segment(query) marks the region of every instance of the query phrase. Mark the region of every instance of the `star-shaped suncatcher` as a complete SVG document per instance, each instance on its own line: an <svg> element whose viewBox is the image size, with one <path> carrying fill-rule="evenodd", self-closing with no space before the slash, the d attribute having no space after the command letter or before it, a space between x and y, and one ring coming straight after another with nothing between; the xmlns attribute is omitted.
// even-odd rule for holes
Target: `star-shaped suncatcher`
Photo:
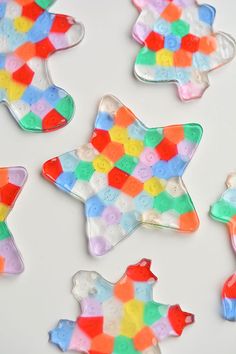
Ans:
<svg viewBox="0 0 236 354"><path fill-rule="evenodd" d="M124 238L142 224L165 227L188 232L196 230L199 223L193 204L186 190L181 177L185 169L192 157L201 139L203 129L197 124L191 124L171 126L163 128L148 128L134 116L132 112L112 96L105 96L101 101L95 124L95 129L89 142L76 150L52 159L45 163L43 167L43 175L61 189L78 198L85 203L85 209L90 250L93 255L103 255Z"/></svg>
<svg viewBox="0 0 236 354"><path fill-rule="evenodd" d="M197 0L132 0L135 5L140 11L139 17L133 28L133 38L143 46L136 59L135 66L135 74L140 81L157 83L162 82L175 82L178 86L179 95L182 100L188 100L201 97L209 85L208 76L208 72L225 64L234 58L235 54L235 41L227 34L221 32L215 33L212 28L215 17L216 11L211 5L198 5Z"/></svg>
<svg viewBox="0 0 236 354"><path fill-rule="evenodd" d="M75 45L79 43L83 36L84 32L83 26L70 17L63 15L57 15L50 13L46 10L55 0L0 0L0 101L6 103L9 109L20 126L25 130L35 132L42 132L51 131L63 127L71 120L74 110L74 103L72 97L62 89L54 86L48 72L46 60L53 53L58 50L64 49Z"/></svg>
<svg viewBox="0 0 236 354"><path fill-rule="evenodd" d="M73 281L74 285L73 290L74 297L80 302L81 308L81 314L76 321L61 320L56 328L50 332L50 342L56 345L63 351L72 350L88 354L159 354L159 342L170 336L180 336L184 328L188 325L194 323L194 315L182 311L179 305L170 306L159 303L153 302L153 286L157 280L156 276L150 271L151 261L144 259L137 264L128 267L124 275L117 284L111 284L95 272L81 271L75 275Z"/></svg>
<svg viewBox="0 0 236 354"><path fill-rule="evenodd" d="M19 251L18 251L11 233L8 228L6 223L6 219L9 213L13 207L16 200L18 196L22 189L27 177L27 171L22 167L11 167L9 168L0 168L0 273L15 274L21 273L23 271L24 267Z"/></svg>
<svg viewBox="0 0 236 354"><path fill-rule="evenodd" d="M229 175L226 181L227 190L224 193L215 204L211 207L210 214L212 218L227 225L229 232L233 249L236 254L236 173L233 174ZM225 282L222 292L223 315L227 320L236 321L236 272Z"/></svg>

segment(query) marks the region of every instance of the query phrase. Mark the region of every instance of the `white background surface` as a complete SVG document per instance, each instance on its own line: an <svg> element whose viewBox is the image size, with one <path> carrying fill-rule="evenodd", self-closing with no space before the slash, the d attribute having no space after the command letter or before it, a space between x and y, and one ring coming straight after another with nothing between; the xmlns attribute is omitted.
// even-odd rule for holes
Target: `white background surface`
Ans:
<svg viewBox="0 0 236 354"><path fill-rule="evenodd" d="M209 207L223 191L226 175L236 169L236 61L210 75L211 86L201 100L186 104L181 103L177 98L175 86L142 84L134 79L132 69L139 46L131 37L131 28L138 14L130 0L58 0L51 11L71 14L85 25L86 33L83 42L75 48L55 55L49 60L49 67L55 83L65 88L74 97L77 107L74 119L65 129L49 134L33 134L22 131L4 107L0 106L0 166L22 165L28 169L29 179L8 220L9 226L23 255L26 271L16 278L0 278L0 354L48 354L59 353L56 347L48 344L47 331L54 327L60 318L75 319L80 309L71 294L71 276L80 269L95 270L111 281L117 281L127 266L144 257L153 259L152 270L159 276L159 282L154 289L154 298L164 303L180 303L183 308L196 314L196 324L186 329L181 338L174 338L161 343L162 354L236 354L236 323L225 322L220 316L220 290L223 283L235 270L235 258L228 242L226 227L211 220L208 216ZM162 126L176 123L199 122L204 128L203 140L184 176L185 183L198 211L201 223L199 231L191 235L183 235L171 231L139 229L102 259L94 259L88 255L85 232L85 221L82 204L54 187L40 176L41 164L48 159L75 148L86 142L91 133L99 101L103 94L113 93L136 114L147 126ZM234 0L212 0L211 4L218 9L214 28L236 35L235 17L236 4Z"/></svg>

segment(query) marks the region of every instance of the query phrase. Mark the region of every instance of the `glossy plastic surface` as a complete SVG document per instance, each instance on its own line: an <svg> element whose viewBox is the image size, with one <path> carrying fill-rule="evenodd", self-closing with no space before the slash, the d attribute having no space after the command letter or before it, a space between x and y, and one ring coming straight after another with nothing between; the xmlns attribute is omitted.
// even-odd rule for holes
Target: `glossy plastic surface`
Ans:
<svg viewBox="0 0 236 354"><path fill-rule="evenodd" d="M132 112L113 96L105 96L101 101L93 133L89 142L78 149L47 161L43 167L43 176L63 190L85 202L85 212L87 219L87 232L89 240L89 246L91 254L99 256L105 254L120 241L142 224L175 229L180 231L191 232L197 229L199 221L190 197L184 185L181 177L186 167L190 161L201 139L202 133L202 127L196 124L179 125L162 128L148 128L134 116Z"/></svg>
<svg viewBox="0 0 236 354"><path fill-rule="evenodd" d="M133 38L143 46L136 59L135 66L135 74L137 78L145 82L175 82L178 86L179 97L185 101L201 97L209 85L208 76L208 72L217 68L231 61L235 56L235 51L236 45L234 39L227 34L220 32L214 32L213 27L216 11L212 6L204 4L200 5L194 0L132 0L141 13L133 28Z"/></svg>
<svg viewBox="0 0 236 354"><path fill-rule="evenodd" d="M101 353L102 354L155 354L159 353L159 342L170 336L180 336L186 326L194 323L194 315L182 311L179 305L170 306L159 303L153 301L153 286L157 280L156 276L150 271L151 261L144 259L137 264L128 267L123 277L115 284L111 284L95 272L91 272L81 271L74 276L73 281L74 285L73 290L74 297L80 302L81 308L81 314L76 321L63 320L59 321L58 326L50 332L50 342L56 345L63 351L74 350L82 353L93 354Z"/></svg>
<svg viewBox="0 0 236 354"><path fill-rule="evenodd" d="M0 273L12 274L16 274L21 273L24 269L23 262L20 254L16 246L13 238L10 232L6 223L6 219L8 215L13 207L18 196L27 178L27 174L26 170L22 167L11 167L9 168L0 168Z"/></svg>
<svg viewBox="0 0 236 354"><path fill-rule="evenodd" d="M46 9L56 0L2 0L0 3L0 101L5 103L22 129L34 132L46 132L55 130L64 126L71 120L74 110L74 103L72 97L62 89L53 84L47 69L47 65L46 61L49 56L56 51L74 46L80 42L84 34L84 28L71 17L49 13Z"/></svg>
<svg viewBox="0 0 236 354"><path fill-rule="evenodd" d="M227 190L223 194L215 204L211 207L210 214L212 218L218 221L226 224L228 228L231 240L232 248L236 254L236 173L229 175L226 181ZM222 297L223 315L225 319L232 321L236 321L236 272L225 283L222 292Z"/></svg>

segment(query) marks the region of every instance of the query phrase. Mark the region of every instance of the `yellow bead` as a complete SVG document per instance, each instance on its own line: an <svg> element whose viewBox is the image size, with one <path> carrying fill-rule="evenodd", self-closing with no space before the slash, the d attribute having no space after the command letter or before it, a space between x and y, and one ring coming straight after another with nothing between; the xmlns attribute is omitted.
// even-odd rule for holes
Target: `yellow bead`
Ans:
<svg viewBox="0 0 236 354"><path fill-rule="evenodd" d="M10 102L11 101L15 101L19 100L22 96L26 88L26 86L21 84L14 81L11 81L8 86L7 89L7 96Z"/></svg>
<svg viewBox="0 0 236 354"><path fill-rule="evenodd" d="M2 203L0 203L0 222L3 222L6 218L6 217L8 214L10 210L10 207Z"/></svg>
<svg viewBox="0 0 236 354"><path fill-rule="evenodd" d="M31 20L23 16L15 18L14 23L14 27L17 32L20 32L25 33L29 31L32 27L34 22Z"/></svg>
<svg viewBox="0 0 236 354"><path fill-rule="evenodd" d="M138 140L130 139L124 144L126 154L137 157L139 157L142 152L144 148L143 142Z"/></svg>
<svg viewBox="0 0 236 354"><path fill-rule="evenodd" d="M173 66L174 64L174 57L173 52L170 51L166 49L161 49L163 50L158 51L156 55L156 63L161 66L168 67Z"/></svg>
<svg viewBox="0 0 236 354"><path fill-rule="evenodd" d="M144 325L143 321L144 311L144 306L143 302L136 300L131 300L124 305L124 316L121 323L121 335L123 335L132 338L141 330Z"/></svg>
<svg viewBox="0 0 236 354"><path fill-rule="evenodd" d="M113 165L113 164L109 159L102 155L99 155L94 159L93 164L95 170L102 173L107 173L112 169Z"/></svg>
<svg viewBox="0 0 236 354"><path fill-rule="evenodd" d="M161 193L164 189L164 188L161 182L158 178L154 177L153 177L144 183L144 190L150 194L150 195L155 196L156 196Z"/></svg>
<svg viewBox="0 0 236 354"><path fill-rule="evenodd" d="M114 126L109 132L110 136L112 141L124 144L128 139L128 134L127 129L123 128L119 126Z"/></svg>
<svg viewBox="0 0 236 354"><path fill-rule="evenodd" d="M11 77L9 73L10 72L8 72L5 70L0 70L0 88L2 89L6 89L8 86L10 82Z"/></svg>

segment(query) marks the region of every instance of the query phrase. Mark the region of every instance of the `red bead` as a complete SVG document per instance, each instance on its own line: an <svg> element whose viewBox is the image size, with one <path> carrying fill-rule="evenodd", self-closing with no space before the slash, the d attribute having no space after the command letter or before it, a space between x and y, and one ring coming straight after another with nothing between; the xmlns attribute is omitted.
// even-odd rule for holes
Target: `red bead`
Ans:
<svg viewBox="0 0 236 354"><path fill-rule="evenodd" d="M134 281L144 282L152 279L157 280L157 277L152 273L150 269L151 265L151 261L147 259L144 259L135 265L132 265L127 268L126 273L127 276Z"/></svg>
<svg viewBox="0 0 236 354"><path fill-rule="evenodd" d="M200 38L194 35L190 34L189 34L182 38L181 48L192 53L197 52L199 49L200 42Z"/></svg>
<svg viewBox="0 0 236 354"><path fill-rule="evenodd" d="M70 17L63 15L55 15L55 16L50 32L66 33L72 26L73 24L72 20Z"/></svg>
<svg viewBox="0 0 236 354"><path fill-rule="evenodd" d="M149 50L150 49L151 51L155 51L155 52L163 48L164 48L164 37L161 35L155 32L151 32L147 37L145 40L145 43Z"/></svg>
<svg viewBox="0 0 236 354"><path fill-rule="evenodd" d="M26 85L30 85L34 76L34 72L31 69L27 64L24 64L24 65L12 74L12 78L16 81L22 84Z"/></svg>
<svg viewBox="0 0 236 354"><path fill-rule="evenodd" d="M77 324L79 327L88 337L93 338L102 333L103 331L103 317L79 317L77 320Z"/></svg>
<svg viewBox="0 0 236 354"><path fill-rule="evenodd" d="M107 145L111 140L110 139L109 133L106 131L98 129L95 129L92 137L90 141L91 143L98 152L102 152Z"/></svg>
<svg viewBox="0 0 236 354"><path fill-rule="evenodd" d="M9 206L12 206L14 203L15 199L16 199L18 194L20 190L20 187L10 183L7 184L1 188L0 189L0 202L1 202Z"/></svg>
<svg viewBox="0 0 236 354"><path fill-rule="evenodd" d="M176 144L173 143L169 140L165 138L158 144L160 145L157 145L156 150L161 160L165 160L167 161L171 159L172 158L177 155L177 148Z"/></svg>
<svg viewBox="0 0 236 354"><path fill-rule="evenodd" d="M53 108L44 118L42 122L42 127L44 131L49 131L47 130L53 131L51 130L57 129L67 124L67 120L60 114L55 110Z"/></svg>
<svg viewBox="0 0 236 354"><path fill-rule="evenodd" d="M168 318L173 328L177 335L181 335L183 331L186 326L192 324L194 321L194 315L190 314L191 313L183 312L178 304L174 306L171 306L168 312Z"/></svg>
<svg viewBox="0 0 236 354"><path fill-rule="evenodd" d="M108 177L108 181L109 185L115 188L119 189L123 188L122 187L129 177L129 174L115 167L109 172Z"/></svg>
<svg viewBox="0 0 236 354"><path fill-rule="evenodd" d="M51 181L53 181L54 182L60 175L63 171L59 158L54 158L44 163L43 168L43 172L42 170L43 176L44 176Z"/></svg>
<svg viewBox="0 0 236 354"><path fill-rule="evenodd" d="M35 21L44 11L43 9L34 2L23 6L22 15L23 16Z"/></svg>
<svg viewBox="0 0 236 354"><path fill-rule="evenodd" d="M235 282L236 277L235 274L229 278L224 285L222 293L222 297L223 299L225 298L236 299L236 280Z"/></svg>
<svg viewBox="0 0 236 354"><path fill-rule="evenodd" d="M46 38L40 41L35 44L36 53L36 57L37 56L41 58L45 58L46 59L49 55L55 51L55 48L48 38Z"/></svg>

